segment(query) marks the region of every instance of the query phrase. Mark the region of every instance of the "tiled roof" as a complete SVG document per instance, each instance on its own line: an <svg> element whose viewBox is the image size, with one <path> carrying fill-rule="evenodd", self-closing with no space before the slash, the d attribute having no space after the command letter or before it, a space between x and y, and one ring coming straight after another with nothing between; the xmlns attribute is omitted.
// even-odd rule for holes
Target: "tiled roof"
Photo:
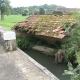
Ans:
<svg viewBox="0 0 80 80"><path fill-rule="evenodd" d="M66 12L70 12L79 11L80 13L80 8L57 8L57 11L62 11L63 13Z"/></svg>
<svg viewBox="0 0 80 80"><path fill-rule="evenodd" d="M74 23L74 19L72 15L61 15L63 16L58 15L54 16L56 15L34 15L32 16L31 16L25 20L21 22L20 22L14 26L14 29L20 31L26 31L26 32L31 34L40 35L52 37L60 38L61 39L65 36L64 33L63 27L66 22L69 22L71 27Z"/></svg>

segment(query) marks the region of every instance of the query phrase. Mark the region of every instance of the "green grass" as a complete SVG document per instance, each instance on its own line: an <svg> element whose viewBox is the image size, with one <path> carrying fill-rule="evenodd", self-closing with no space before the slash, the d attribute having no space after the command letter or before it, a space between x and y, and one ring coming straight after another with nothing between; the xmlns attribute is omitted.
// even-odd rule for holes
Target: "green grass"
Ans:
<svg viewBox="0 0 80 80"><path fill-rule="evenodd" d="M15 24L24 20L29 16L16 15L8 15L10 16L5 15L4 17L4 21L1 21L0 19L0 26L1 26L9 30L11 30L11 29ZM0 18L1 18L1 17L0 16Z"/></svg>

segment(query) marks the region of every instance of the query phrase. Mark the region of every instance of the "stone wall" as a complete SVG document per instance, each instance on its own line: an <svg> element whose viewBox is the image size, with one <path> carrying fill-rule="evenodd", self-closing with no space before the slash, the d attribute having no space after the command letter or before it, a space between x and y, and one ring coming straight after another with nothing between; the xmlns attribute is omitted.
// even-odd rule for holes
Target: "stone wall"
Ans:
<svg viewBox="0 0 80 80"><path fill-rule="evenodd" d="M33 36L36 38L44 40L50 44L54 45L54 44L62 41L64 39L60 39L58 38L52 37L41 35L34 35L28 34L25 32L14 31L16 32L16 36L19 37L26 38L24 37Z"/></svg>

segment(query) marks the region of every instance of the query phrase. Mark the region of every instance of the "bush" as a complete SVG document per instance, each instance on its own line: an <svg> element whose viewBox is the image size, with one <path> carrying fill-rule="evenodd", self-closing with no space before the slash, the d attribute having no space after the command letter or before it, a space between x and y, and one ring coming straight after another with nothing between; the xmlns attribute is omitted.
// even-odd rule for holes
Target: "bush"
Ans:
<svg viewBox="0 0 80 80"><path fill-rule="evenodd" d="M56 15L63 15L63 12L59 11L54 11L53 14Z"/></svg>
<svg viewBox="0 0 80 80"><path fill-rule="evenodd" d="M68 70L64 70L63 76L64 75L70 75L71 76L71 80L80 80L80 65L76 65L78 66L74 69L71 63L69 61L68 64Z"/></svg>
<svg viewBox="0 0 80 80"><path fill-rule="evenodd" d="M70 36L67 41L68 42L64 42L64 47L66 51L65 58L66 56L69 60L69 56L70 58L72 57L70 56L75 57L76 61L78 64L76 68L74 69L71 63L69 61L68 64L68 70L64 70L63 76L64 75L71 75L71 80L80 80L80 13L74 13L77 15L73 15L76 17L76 25L70 30L68 34L70 35ZM73 53L74 53L74 54L73 55Z"/></svg>
<svg viewBox="0 0 80 80"><path fill-rule="evenodd" d="M22 16L27 16L27 14L22 14Z"/></svg>
<svg viewBox="0 0 80 80"><path fill-rule="evenodd" d="M41 39L38 39L33 36L34 37L31 36L27 36L29 37L23 38L18 37L17 40L17 46L22 49L29 49L36 45L45 46L52 47L52 46L48 44L48 43Z"/></svg>
<svg viewBox="0 0 80 80"><path fill-rule="evenodd" d="M18 36L17 41L17 46L22 49L30 49L35 43L36 42L32 40L34 39L30 37L24 38L19 38Z"/></svg>

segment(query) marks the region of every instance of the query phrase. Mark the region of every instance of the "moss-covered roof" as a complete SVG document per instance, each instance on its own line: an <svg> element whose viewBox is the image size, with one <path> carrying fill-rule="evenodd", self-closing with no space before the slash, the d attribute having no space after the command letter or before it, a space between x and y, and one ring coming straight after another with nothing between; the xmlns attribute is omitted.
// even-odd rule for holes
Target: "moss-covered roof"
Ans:
<svg viewBox="0 0 80 80"><path fill-rule="evenodd" d="M21 22L20 22L14 26L14 29L20 31L26 31L28 33L38 35L42 35L52 37L61 38L61 39L66 35L62 34L64 33L64 28L66 24L68 26L66 27L71 27L74 23L75 21L72 15L61 15L63 16L57 15L34 15L32 16L31 16L25 20Z"/></svg>

